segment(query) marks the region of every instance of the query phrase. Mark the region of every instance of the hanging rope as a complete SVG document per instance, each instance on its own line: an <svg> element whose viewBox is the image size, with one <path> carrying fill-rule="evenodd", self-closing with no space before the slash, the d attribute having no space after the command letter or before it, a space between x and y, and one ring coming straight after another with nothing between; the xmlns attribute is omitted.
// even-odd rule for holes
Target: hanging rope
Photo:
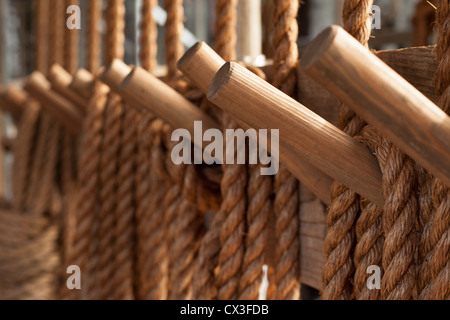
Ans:
<svg viewBox="0 0 450 320"><path fill-rule="evenodd" d="M274 186L275 199L274 208L276 220L275 224L276 252L276 267L277 300L291 299L299 299L300 292L299 285L299 249L298 234L299 230L298 213L298 182L282 164L278 173L275 177ZM273 33L274 61L274 85L290 96L294 96L296 91L296 71L299 53L297 45L298 31L297 16L300 2L291 0L282 1L274 1L274 29Z"/></svg>
<svg viewBox="0 0 450 320"><path fill-rule="evenodd" d="M25 199L29 197L28 192L30 191L29 184L33 162L35 141L35 137L38 131L39 115L39 107L35 102L27 101L23 115L22 115L18 129L18 134L16 142L13 147L14 160L12 170L14 178L13 183L13 193L14 197L13 204L13 209L19 211L26 211L25 203Z"/></svg>
<svg viewBox="0 0 450 320"><path fill-rule="evenodd" d="M177 67L178 60L183 56L184 49L180 39L184 29L184 17L183 0L164 0L164 8L167 12L166 33L165 37L166 59L168 70L168 79L172 81L178 77L180 73Z"/></svg>
<svg viewBox="0 0 450 320"><path fill-rule="evenodd" d="M99 25L102 17L102 0L90 0L89 3L87 29L88 29L87 38L88 45L87 56L87 70L94 74L97 71L100 65L101 36Z"/></svg>
<svg viewBox="0 0 450 320"><path fill-rule="evenodd" d="M154 116L147 112L143 112L141 121L138 126L138 137L139 137L136 199L137 207L136 215L137 235L137 261L136 265L137 271L136 283L137 291L137 298L143 300L164 300L168 298L168 271L167 248L165 239L164 208L162 204L166 191L166 179L161 142L158 137L162 121L156 121ZM142 67L151 73L157 65L157 42L158 30L152 12L157 4L157 0L144 0L141 11L142 18L140 43L141 47L140 58Z"/></svg>
<svg viewBox="0 0 450 320"><path fill-rule="evenodd" d="M49 8L50 4L49 0L33 0L33 10L36 14L36 20L35 24L36 28L35 45L36 49L35 56L35 69L40 72L45 73L48 68L47 62L48 57L47 53L48 47L48 36L49 14Z"/></svg>
<svg viewBox="0 0 450 320"><path fill-rule="evenodd" d="M74 74L78 66L78 45L79 37L77 29L73 29L65 28L66 32L65 33L64 58L64 67L70 74ZM65 0L65 10L70 6L74 5L79 6L79 0Z"/></svg>
<svg viewBox="0 0 450 320"><path fill-rule="evenodd" d="M441 181L435 178L432 188L432 197L433 209L425 225L422 236L421 243L421 255L424 259L420 271L420 299L433 299L438 300L450 298L450 267L448 263L449 259L450 246L448 242L450 235L450 189ZM450 114L450 79L449 75L450 63L450 2L442 0L438 2L436 24L439 34L438 42L436 46L436 53L439 64L436 73L436 89L439 100L439 106L448 114Z"/></svg>
<svg viewBox="0 0 450 320"><path fill-rule="evenodd" d="M157 0L144 0L142 6L141 13L142 19L140 28L141 30L140 45L141 49L140 54L140 58L141 66L146 70L152 73L157 65L157 55L158 51L157 40L158 32L157 25L152 13L154 9L158 2Z"/></svg>
<svg viewBox="0 0 450 320"><path fill-rule="evenodd" d="M216 51L224 60L229 61L236 60L236 52L237 36L236 32L237 18L237 8L238 0L217 0L216 7L216 23L215 27L216 41L215 47Z"/></svg>
<svg viewBox="0 0 450 320"><path fill-rule="evenodd" d="M52 20L50 24L48 57L49 61L49 67L56 63L62 65L64 60L64 43L65 39L64 35L66 28L64 19L65 15L64 1L58 0L49 0L49 4L50 16Z"/></svg>
<svg viewBox="0 0 450 320"><path fill-rule="evenodd" d="M360 211L359 200L359 196L353 191L342 184L335 182L332 188L332 204L329 210L327 218L327 224L328 230L324 245L325 263L323 270L323 293L322 298L326 300L333 299L350 299L353 293L353 289L350 280L354 269L354 265L352 259L352 249L355 244L355 231L354 227L357 216ZM369 14L369 8L373 5L373 0L346 0L344 4L343 19L346 30L362 44L367 46L370 35ZM339 126L343 131L352 136L357 135L366 124L348 107L341 104Z"/></svg>

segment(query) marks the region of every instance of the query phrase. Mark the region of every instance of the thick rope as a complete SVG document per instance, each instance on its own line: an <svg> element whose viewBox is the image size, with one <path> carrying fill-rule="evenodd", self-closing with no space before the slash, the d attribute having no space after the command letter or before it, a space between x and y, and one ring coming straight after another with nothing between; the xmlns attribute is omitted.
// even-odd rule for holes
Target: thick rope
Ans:
<svg viewBox="0 0 450 320"><path fill-rule="evenodd" d="M101 163L100 152L103 138L103 116L107 98L108 89L100 83L96 83L93 91L93 95L88 106L81 141L81 151L78 172L78 202L76 214L76 229L73 239L73 246L70 253L70 263L78 265L83 271L83 278L88 280L82 283L91 285L85 286L82 294L82 298L88 298L93 281L94 276L92 267L88 268L87 264L92 262L96 255L96 237L98 225L97 219L99 198ZM95 275L99 277L102 275Z"/></svg>
<svg viewBox="0 0 450 320"><path fill-rule="evenodd" d="M50 4L49 10L51 19L49 31L49 46L48 51L49 67L56 63L62 65L64 60L64 44L65 38L64 36L66 28L64 19L65 15L64 1L58 0L49 0Z"/></svg>
<svg viewBox="0 0 450 320"><path fill-rule="evenodd" d="M47 72L48 68L48 35L49 13L49 8L50 4L49 0L33 0L33 11L35 12L36 22L35 21L36 28L35 45L36 49L35 56L35 64L36 70L43 73Z"/></svg>
<svg viewBox="0 0 450 320"><path fill-rule="evenodd" d="M154 9L158 2L157 0L144 0L141 11L142 19L140 27L141 31L140 43L141 49L140 54L140 58L141 66L146 70L152 73L157 65L157 52L158 54L157 40L158 32L157 25L152 13Z"/></svg>
<svg viewBox="0 0 450 320"><path fill-rule="evenodd" d="M247 207L246 186L247 188L247 169L245 165L229 164L223 164L223 175L221 183L222 201L221 207L219 212L222 225L219 238L221 247L216 268L215 269L215 283L217 287L217 299L224 300L236 299L238 296L238 288L243 260L245 247L244 234L246 230L245 215ZM239 127L233 119L225 114L222 117L222 126L226 129L238 129ZM237 159L237 147L233 158Z"/></svg>
<svg viewBox="0 0 450 320"><path fill-rule="evenodd" d="M109 93L103 121L103 139L100 149L100 186L99 190L100 206L98 217L98 231L97 235L98 243L97 248L92 250L95 254L92 271L97 275L90 291L94 291L94 297L98 299L126 299L125 295L120 297L116 296L122 284L117 283L116 279L124 274L115 274L115 270L120 270L120 266L116 263L127 256L127 252L118 253L115 241L116 223L120 218L120 213L117 207L120 200L118 196L119 182L118 172L119 172L124 111L124 106L121 98L113 93ZM123 60L124 52L125 5L123 0L108 0L105 14L107 26L105 56L105 63L109 65L115 58ZM128 228L134 228L131 223ZM127 250L122 245L120 249ZM123 230L122 223L119 227ZM125 236L131 234L127 232ZM120 294L125 293L121 290Z"/></svg>
<svg viewBox="0 0 450 320"><path fill-rule="evenodd" d="M124 55L124 50L125 36L124 32L125 26L125 9L124 0L107 0L106 18L107 24L105 56L105 65L109 64L115 59L123 59Z"/></svg>
<svg viewBox="0 0 450 320"><path fill-rule="evenodd" d="M298 238L299 226L298 209L299 203L298 182L282 164L278 173L275 177L274 186L275 199L274 204L275 217L276 257L277 263L275 267L276 272L277 300L294 299L299 299L300 294L299 273L299 242ZM292 0L284 0L282 1L274 1L274 19L273 46L275 50L274 57L274 85L287 94L294 97L296 90L296 71L299 53L297 44L298 32L297 16L300 2Z"/></svg>
<svg viewBox="0 0 450 320"><path fill-rule="evenodd" d="M450 188L438 179L434 180L432 188L432 194L433 210L424 228L421 241L421 255L424 259L423 263L420 270L420 282L421 286L420 299L450 299L450 224ZM436 52L439 63L436 73L436 89L439 100L439 106L448 114L450 114L450 78L449 74L450 66L450 3L446 0L438 1L436 25L438 29L439 35L438 41L436 47Z"/></svg>
<svg viewBox="0 0 450 320"><path fill-rule="evenodd" d="M353 292L353 286L351 283L351 279L354 269L354 264L352 258L352 251L355 244L355 222L360 211L359 196L352 190L340 183L335 182L332 188L332 205L330 206L327 218L327 225L328 231L326 237L324 246L325 264L323 270L323 293L322 298L326 300L333 299L351 299ZM371 32L369 22L369 8L373 5L373 0L346 0L344 4L344 9L343 16L345 29L362 44L367 47ZM352 136L357 135L366 124L348 107L341 104L339 126L343 131Z"/></svg>
<svg viewBox="0 0 450 320"><path fill-rule="evenodd" d="M64 67L69 73L74 74L78 66L78 48L79 34L77 29L73 29L65 28L66 32L65 33L64 56ZM65 0L65 9L72 5L79 5L79 0ZM67 17L67 13L65 16Z"/></svg>
<svg viewBox="0 0 450 320"><path fill-rule="evenodd" d="M125 111L123 120L121 140L120 142L121 148L119 162L119 169L117 179L117 205L115 213L115 225L114 234L115 238L114 255L115 262L114 279L114 295L116 300L130 300L134 298L133 289L133 269L135 228L134 227L135 223L134 218L136 209L135 192L135 188L137 157L137 126L141 117L137 111L129 106L124 106Z"/></svg>
<svg viewBox="0 0 450 320"><path fill-rule="evenodd" d="M168 298L168 258L164 217L164 209L163 200L166 193L166 180L167 176L165 172L164 155L159 134L161 129L162 122L157 120L149 112L143 112L141 121L138 126L138 160L136 188L136 201L137 205L136 218L137 231L136 291L137 299L144 300L164 300ZM153 0L145 0L141 10L142 16L140 45L141 43L140 61L143 68L151 73L157 65L157 42L158 30L152 12L158 1Z"/></svg>
<svg viewBox="0 0 450 320"><path fill-rule="evenodd" d="M216 51L224 60L229 61L236 60L236 55L237 35L236 31L237 23L237 8L238 0L217 0L216 7L216 23L215 28L216 40L215 47Z"/></svg>
<svg viewBox="0 0 450 320"><path fill-rule="evenodd" d="M39 115L39 107L35 102L27 101L24 113L21 118L18 130L18 136L13 148L14 159L12 171L14 176L13 185L13 194L14 198L13 203L13 209L18 211L25 210L25 200L29 191L29 183L31 176L31 171L33 163L33 156L35 145L35 137L38 131Z"/></svg>
<svg viewBox="0 0 450 320"><path fill-rule="evenodd" d="M97 71L100 65L101 36L99 28L100 23L102 16L102 0L89 0L88 18L87 29L88 29L87 38L88 47L87 52L87 70L93 73Z"/></svg>
<svg viewBox="0 0 450 320"><path fill-rule="evenodd" d="M166 61L168 69L168 78L171 82L181 74L177 67L178 60L183 56L184 48L181 42L181 36L184 29L184 17L183 0L164 0L164 8L167 13L167 19L165 33Z"/></svg>

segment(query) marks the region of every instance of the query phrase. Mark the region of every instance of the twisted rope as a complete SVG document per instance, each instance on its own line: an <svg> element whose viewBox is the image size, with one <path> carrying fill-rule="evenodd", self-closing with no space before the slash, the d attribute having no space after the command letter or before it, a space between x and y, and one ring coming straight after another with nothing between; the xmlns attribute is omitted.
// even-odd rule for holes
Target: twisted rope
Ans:
<svg viewBox="0 0 450 320"><path fill-rule="evenodd" d="M134 226L135 224L134 217L136 209L135 194L135 188L138 140L136 139L137 133L137 123L139 123L141 116L134 108L124 106L125 110L122 127L122 132L120 144L119 170L117 180L117 204L115 214L115 227L114 232L115 240L114 253L115 265L114 276L112 280L114 283L114 294L116 300L133 299L133 276Z"/></svg>
<svg viewBox="0 0 450 320"><path fill-rule="evenodd" d="M236 32L237 18L237 8L238 0L217 0L216 5L216 23L215 27L216 41L215 47L216 51L223 59L227 61L236 60L236 54L237 36Z"/></svg>
<svg viewBox="0 0 450 320"><path fill-rule="evenodd" d="M326 300L333 299L351 299L353 292L353 286L350 280L355 267L352 258L352 249L355 244L355 222L360 211L359 196L354 192L339 182L335 182L332 187L332 204L330 207L327 218L327 226L328 230L324 245L325 264L323 270L323 293L322 298ZM370 35L369 14L369 8L373 5L373 0L345 0L343 15L345 29L362 44L367 46ZM341 105L339 126L343 131L352 136L357 135L365 125L364 121L357 116L348 106Z"/></svg>
<svg viewBox="0 0 450 320"><path fill-rule="evenodd" d="M79 35L77 29L73 29L65 28L66 32L65 33L64 58L64 67L69 73L74 74L77 68L78 64L78 47ZM65 0L65 10L70 6L75 5L79 6L79 0Z"/></svg>
<svg viewBox="0 0 450 320"><path fill-rule="evenodd" d="M87 27L88 31L87 36L88 47L87 54L87 69L92 73L96 72L100 65L101 36L99 28L99 23L102 17L102 0L90 0L89 3L88 18Z"/></svg>
<svg viewBox="0 0 450 320"><path fill-rule="evenodd" d="M109 64L115 59L123 59L124 55L124 50L125 36L124 32L125 26L125 9L124 0L107 0L107 8L105 14L107 23L105 59L105 65Z"/></svg>
<svg viewBox="0 0 450 320"><path fill-rule="evenodd" d="M141 49L140 54L140 61L143 68L152 73L157 65L157 51L158 53L157 41L158 31L156 22L152 14L153 9L157 6L158 0L144 0L141 11L142 19L140 27L141 31L140 44Z"/></svg>
<svg viewBox="0 0 450 320"><path fill-rule="evenodd" d="M166 57L166 61L168 69L168 79L173 80L178 77L180 73L177 67L178 60L183 56L184 48L181 42L181 36L184 29L184 22L183 24L184 17L183 0L164 0L164 8L167 13L166 31L165 37Z"/></svg>
<svg viewBox="0 0 450 320"><path fill-rule="evenodd" d="M49 9L50 13L49 14L52 20L50 24L49 33L49 46L48 51L49 67L56 63L62 65L64 61L64 43L65 39L64 35L66 27L64 21L65 13L64 2L60 0L49 0Z"/></svg>
<svg viewBox="0 0 450 320"><path fill-rule="evenodd" d="M424 260L420 270L421 289L420 296L421 299L450 299L450 245L449 241L450 237L450 188L441 181L435 178L432 188L432 194L433 210L424 228L421 241L421 252ZM449 74L450 64L450 2L442 0L438 2L436 24L438 29L439 35L438 41L436 47L436 52L439 63L436 73L436 89L439 100L439 106L448 114L450 114L450 78Z"/></svg>
<svg viewBox="0 0 450 320"><path fill-rule="evenodd" d="M243 165L233 165L223 164L223 176L221 181L222 203L219 213L221 217L222 224L219 237L221 249L218 258L217 265L214 271L215 277L215 283L217 287L217 299L224 300L236 299L238 296L238 287L240 279L240 271L243 263L245 243L244 240L244 234L246 229L245 220L245 216L247 205L246 193L245 192L247 185L247 168ZM222 121L223 128L230 129L238 129L236 122L227 115L223 114ZM237 147L233 158L237 159Z"/></svg>
<svg viewBox="0 0 450 320"><path fill-rule="evenodd" d="M50 4L49 0L33 0L33 10L36 14L36 20L35 25L36 29L35 44L36 49L35 56L35 64L36 70L45 73L48 69L48 57L47 53L48 47L48 37L49 15L49 8Z"/></svg>
<svg viewBox="0 0 450 320"><path fill-rule="evenodd" d="M290 299L298 299L300 294L299 275L299 245L298 234L299 230L298 207L298 182L282 164L278 173L275 177L274 186L275 199L274 204L275 218L275 236L277 244L276 255L276 268L277 299L281 300ZM296 89L296 69L299 55L297 46L298 30L297 17L299 6L299 1L285 0L281 1L274 1L274 20L273 45L275 49L274 58L274 68L276 72L274 76L274 85L290 96L294 96Z"/></svg>
<svg viewBox="0 0 450 320"><path fill-rule="evenodd" d="M38 131L39 115L39 107L35 102L27 101L24 113L21 118L18 130L18 136L13 148L14 159L12 171L14 176L13 185L13 193L14 197L13 204L13 208L18 211L25 210L25 200L30 190L29 185L33 162L33 156L35 145L35 137Z"/></svg>
<svg viewBox="0 0 450 320"><path fill-rule="evenodd" d="M96 237L99 217L97 218L98 211L100 178L100 166L101 162L100 153L103 138L103 116L106 103L108 90L106 86L96 83L93 91L93 95L87 108L87 114L84 123L83 134L81 140L81 151L78 170L78 184L79 188L77 209L75 218L76 222L76 229L73 236L73 245L69 254L71 264L77 264L83 271L83 278L87 278L88 289L92 288L94 273L92 265L92 261L96 256ZM83 297L87 298L91 291L86 289L83 292ZM90 260L91 265L88 269L88 266ZM71 297L68 294L66 298Z"/></svg>

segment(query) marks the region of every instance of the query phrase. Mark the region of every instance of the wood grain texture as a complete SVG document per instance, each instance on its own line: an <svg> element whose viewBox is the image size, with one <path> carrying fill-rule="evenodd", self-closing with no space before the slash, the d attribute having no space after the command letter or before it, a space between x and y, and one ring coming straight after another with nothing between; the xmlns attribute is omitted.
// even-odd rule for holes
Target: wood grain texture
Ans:
<svg viewBox="0 0 450 320"><path fill-rule="evenodd" d="M370 151L352 138L296 101L275 88L237 63L227 63L219 71L212 82L208 94L208 99L221 108L235 117L247 122L251 127L257 129L276 128L280 129L280 153L286 155L285 164L292 162L293 174L303 179L302 172L297 171L294 164L298 164L299 159L304 157L329 176L347 185L375 203L383 205L384 201L381 191L381 173L377 162Z"/></svg>
<svg viewBox="0 0 450 320"><path fill-rule="evenodd" d="M78 69L75 73L69 86L70 88L76 92L85 99L89 100L91 97L93 93L95 78L88 70L84 69Z"/></svg>
<svg viewBox="0 0 450 320"><path fill-rule="evenodd" d="M450 138L450 118L431 101L393 70L360 44L340 27L334 26L327 29L315 39L305 51L301 64L302 68L313 78L323 85L395 144L404 152L445 183L450 186Z"/></svg>

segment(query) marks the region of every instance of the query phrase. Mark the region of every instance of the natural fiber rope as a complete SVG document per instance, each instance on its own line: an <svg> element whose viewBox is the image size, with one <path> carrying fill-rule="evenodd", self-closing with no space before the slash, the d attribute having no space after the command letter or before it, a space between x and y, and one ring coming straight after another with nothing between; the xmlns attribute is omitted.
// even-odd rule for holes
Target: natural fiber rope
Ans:
<svg viewBox="0 0 450 320"><path fill-rule="evenodd" d="M136 218L137 231L136 291L137 299L144 300L164 300L168 298L168 259L164 215L164 209L163 200L166 193L166 178L164 156L159 135L161 130L162 122L158 120L148 112L143 112L141 121L138 126L138 160L136 188L136 201L137 205ZM151 73L157 65L157 42L158 30L152 12L158 1L153 0L144 0L142 7L141 35L140 42L141 46L140 61L143 68Z"/></svg>
<svg viewBox="0 0 450 320"><path fill-rule="evenodd" d="M134 298L133 287L133 269L135 229L135 223L134 219L136 208L135 191L137 156L137 126L142 116L132 107L124 105L125 110L122 127L122 132L120 144L119 170L117 176L117 204L115 214L115 225L114 234L115 238L114 253L115 267L113 280L114 284L114 296L116 300L130 300Z"/></svg>
<svg viewBox="0 0 450 320"><path fill-rule="evenodd" d="M276 251L275 279L277 287L277 300L298 299L300 295L299 272L299 243L298 234L299 230L298 205L298 181L282 164L275 178L274 185L275 201L274 199ZM294 96L296 91L296 69L299 55L297 43L298 33L297 15L299 8L299 2L294 0L284 0L282 1L274 1L274 29L273 34L274 60L274 85L290 96Z"/></svg>
<svg viewBox="0 0 450 320"><path fill-rule="evenodd" d="M351 282L351 277L354 270L354 264L352 258L352 251L355 244L355 222L360 211L359 196L354 192L339 182L335 182L332 188L332 204L329 210L327 218L327 225L328 231L326 237L324 246L325 264L323 270L323 293L322 298L326 300L333 299L350 299L353 294L353 290ZM369 16L369 9L373 3L373 0L346 0L344 3L343 17L345 29L361 43L367 46L371 31L368 24ZM348 107L341 104L339 126L343 131L352 136L357 135L366 124Z"/></svg>
<svg viewBox="0 0 450 320"><path fill-rule="evenodd" d="M48 53L49 63L49 67L56 63L62 65L64 60L64 44L65 38L64 36L66 28L64 21L65 14L64 1L58 0L49 0L50 2L49 13L52 20L50 24L49 33L49 46Z"/></svg>
<svg viewBox="0 0 450 320"><path fill-rule="evenodd" d="M184 29L184 17L183 0L164 0L164 8L167 13L167 19L165 33L166 62L168 69L168 80L174 80L180 75L180 73L177 67L178 60L182 57L184 50L181 40L181 36Z"/></svg>
<svg viewBox="0 0 450 320"><path fill-rule="evenodd" d="M35 56L35 64L36 70L43 73L47 72L48 68L48 61L47 57L48 47L48 36L49 14L49 8L50 4L49 0L33 0L33 11L35 12L36 22L35 21L36 28L35 45L36 49Z"/></svg>
<svg viewBox="0 0 450 320"><path fill-rule="evenodd" d="M144 0L142 6L141 13L142 19L140 27L141 31L140 44L141 49L140 54L140 58L141 66L146 70L152 73L157 65L157 52L158 54L157 40L158 32L157 25L152 13L156 5L157 7L158 1L156 0Z"/></svg>
<svg viewBox="0 0 450 320"><path fill-rule="evenodd" d="M237 8L238 0L217 0L216 7L216 21L215 28L216 40L215 47L216 51L223 59L227 61L236 60L236 53L237 35L236 31L237 21Z"/></svg>
<svg viewBox="0 0 450 320"><path fill-rule="evenodd" d="M21 118L18 130L18 136L13 148L14 159L12 171L14 176L13 185L13 194L14 198L13 203L13 209L17 211L26 210L25 205L25 200L29 191L29 183L31 176L31 169L32 169L35 141L35 137L38 131L39 115L39 107L37 103L30 100L26 104L24 112Z"/></svg>
<svg viewBox="0 0 450 320"><path fill-rule="evenodd" d="M123 59L124 55L125 33L124 35L125 23L125 9L124 0L107 0L106 18L107 24L105 56L105 65L109 64L115 59Z"/></svg>
<svg viewBox="0 0 450 320"><path fill-rule="evenodd" d="M433 210L424 227L421 242L421 255L424 260L420 269L420 299L450 299L450 245L449 241L450 237L450 188L438 179L435 179L432 188L432 196ZM450 4L448 0L439 0L437 8L437 16L436 25L438 29L439 35L438 41L436 47L436 53L439 64L436 73L436 91L439 98L439 106L448 114L450 114L450 78L449 74L450 66Z"/></svg>
<svg viewBox="0 0 450 320"><path fill-rule="evenodd" d="M78 47L79 35L77 29L73 29L65 28L66 32L65 33L64 56L64 67L69 73L74 74L78 66ZM79 5L79 0L65 0L65 9L72 5Z"/></svg>
<svg viewBox="0 0 450 320"><path fill-rule="evenodd" d="M247 206L246 188L247 186L247 169L245 165L229 164L222 165L223 171L223 175L221 183L222 200L222 204L219 212L222 225L219 238L221 247L216 267L214 272L215 276L215 283L217 287L217 299L224 300L236 299L238 296L238 287L240 279L240 273L243 261L245 245L244 234L246 230L245 217ZM225 114L222 117L222 126L226 129L239 129L236 123L232 118ZM233 158L237 159L237 147Z"/></svg>
<svg viewBox="0 0 450 320"><path fill-rule="evenodd" d="M88 16L87 20L88 20L87 27L88 31L87 36L88 47L87 52L87 70L93 73L97 71L100 65L101 36L99 26L102 16L102 0L90 0L89 3Z"/></svg>
<svg viewBox="0 0 450 320"><path fill-rule="evenodd" d="M98 243L92 267L96 276L91 290L96 299L115 299L117 290L122 285L117 283L116 278L115 270L120 269L115 258L117 254L115 241L116 223L120 214L117 207L119 201L118 196L119 181L118 174L120 163L121 142L124 114L124 106L120 97L113 93L109 93L103 121L103 139L100 149L100 186L99 190L100 204L100 210L98 216L99 223L97 237ZM109 65L115 58L123 60L124 50L125 6L123 0L108 0L105 14L107 26L105 56L105 63ZM121 253L117 260L122 260L127 254ZM128 228L134 228L131 224ZM120 249L126 249L122 245ZM123 224L118 227L123 228Z"/></svg>
<svg viewBox="0 0 450 320"><path fill-rule="evenodd" d="M70 255L70 260L72 264L77 264L83 271L83 279L87 279L87 281L83 280L83 285L90 284L91 286L85 287L82 293L81 297L86 299L90 293L86 288L91 288L92 284L93 270L88 270L87 265L89 260L94 259L97 253L95 240L98 226L97 218L99 197L100 175L100 152L103 138L103 116L106 103L108 90L104 85L96 82L92 97L87 108L87 114L84 123L83 134L81 140L80 156L78 172L78 202L76 214L76 229L73 240L73 246ZM102 275L95 275L99 277Z"/></svg>

